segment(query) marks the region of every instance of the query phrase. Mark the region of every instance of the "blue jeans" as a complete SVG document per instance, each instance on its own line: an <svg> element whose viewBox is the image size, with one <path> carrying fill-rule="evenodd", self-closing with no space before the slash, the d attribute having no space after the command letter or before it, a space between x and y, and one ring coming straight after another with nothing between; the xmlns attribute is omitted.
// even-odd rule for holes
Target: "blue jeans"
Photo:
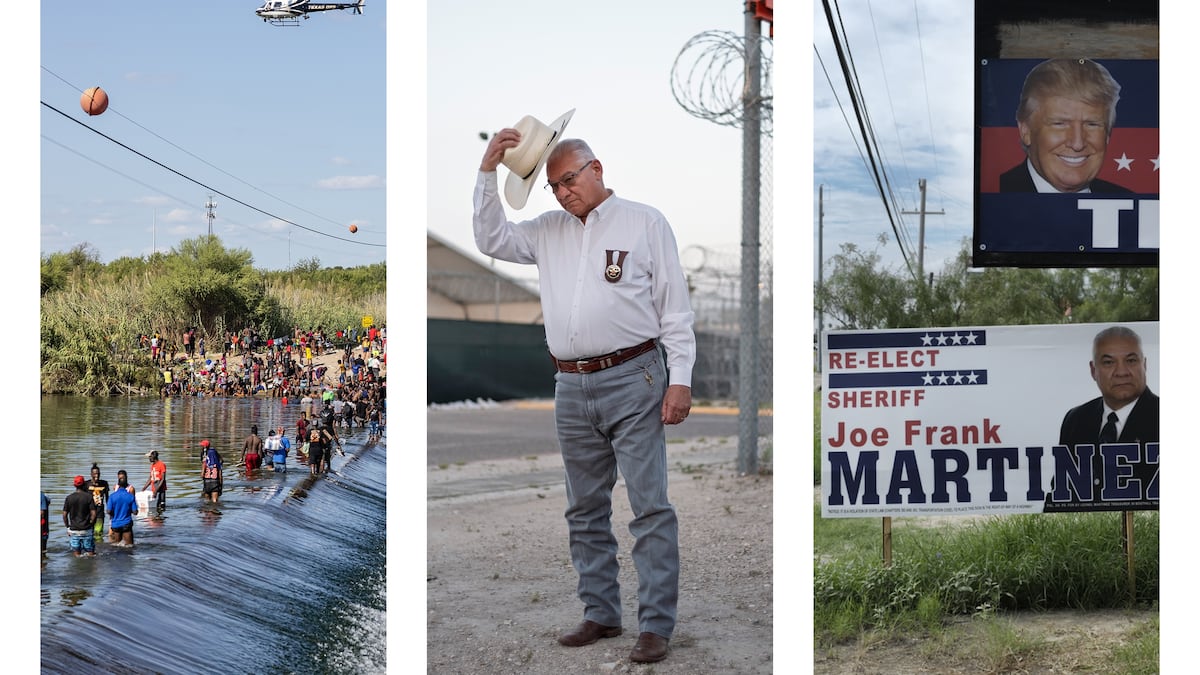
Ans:
<svg viewBox="0 0 1200 675"><path fill-rule="evenodd" d="M94 553L95 549L95 537L93 529L90 528L85 530L68 530L70 537L70 547L73 552L78 553Z"/></svg>
<svg viewBox="0 0 1200 675"><path fill-rule="evenodd" d="M617 542L611 527L611 500L618 469L625 480L633 517L628 529L635 538L632 555L639 577L638 632L652 632L670 639L676 622L679 571L678 526L674 509L668 500L664 426L661 421L661 407L667 384L665 369L657 349L619 365L590 374L556 373L555 420L566 472L567 518L572 562L579 575L578 594L585 607L584 618L607 626L621 626L621 607L618 580Z"/></svg>

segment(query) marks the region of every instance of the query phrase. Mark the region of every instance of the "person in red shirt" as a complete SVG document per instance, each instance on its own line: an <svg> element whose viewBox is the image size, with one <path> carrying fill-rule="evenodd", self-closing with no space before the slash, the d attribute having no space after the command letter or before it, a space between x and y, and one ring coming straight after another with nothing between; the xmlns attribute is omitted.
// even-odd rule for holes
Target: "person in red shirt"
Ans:
<svg viewBox="0 0 1200 675"><path fill-rule="evenodd" d="M165 503L167 486L166 475L166 466L159 458L158 451L151 451L148 456L151 463L150 476L147 482L143 488L143 491L153 487L156 507L160 511L165 509Z"/></svg>

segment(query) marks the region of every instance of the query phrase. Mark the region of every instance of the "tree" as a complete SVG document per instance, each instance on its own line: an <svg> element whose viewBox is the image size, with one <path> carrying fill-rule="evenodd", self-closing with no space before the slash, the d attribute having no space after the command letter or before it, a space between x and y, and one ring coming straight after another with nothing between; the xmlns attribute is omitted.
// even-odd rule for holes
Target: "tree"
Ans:
<svg viewBox="0 0 1200 675"><path fill-rule="evenodd" d="M854 243L843 243L840 252L832 258L832 270L822 288L818 288L815 295L815 304L842 329L867 329L910 325L913 302L913 287L909 280L889 270L880 268L879 253L862 251Z"/></svg>
<svg viewBox="0 0 1200 675"><path fill-rule="evenodd" d="M1148 321L1159 320L1159 270L1155 268L1116 268L1091 270L1088 276L1088 292L1086 297L1082 297L1073 314L1076 320L1083 322Z"/></svg>
<svg viewBox="0 0 1200 675"><path fill-rule="evenodd" d="M98 249L84 241L66 252L57 252L41 258L41 292L42 296L51 291L64 288L71 279L81 280L94 275L102 269Z"/></svg>
<svg viewBox="0 0 1200 675"><path fill-rule="evenodd" d="M965 239L959 253L931 283L912 278L906 271L898 272L880 268L878 254L862 252L852 244L843 244L841 253L833 257L828 282L815 293L816 303L838 328L854 330L924 326L967 326L1048 324L1068 321L1103 322L1158 320L1158 269L1152 268L1080 269L971 268L970 243Z"/></svg>
<svg viewBox="0 0 1200 675"><path fill-rule="evenodd" d="M300 260L292 267L292 272L302 275L307 275L315 273L319 271L321 267L319 258L315 256Z"/></svg>
<svg viewBox="0 0 1200 675"><path fill-rule="evenodd" d="M204 326L233 326L256 323L255 309L260 305L265 288L261 275L252 267L253 257L246 249L225 249L218 238L205 236L182 241L165 259L162 269L151 281L150 298L159 314L176 318L177 325L163 327L172 330L194 323Z"/></svg>

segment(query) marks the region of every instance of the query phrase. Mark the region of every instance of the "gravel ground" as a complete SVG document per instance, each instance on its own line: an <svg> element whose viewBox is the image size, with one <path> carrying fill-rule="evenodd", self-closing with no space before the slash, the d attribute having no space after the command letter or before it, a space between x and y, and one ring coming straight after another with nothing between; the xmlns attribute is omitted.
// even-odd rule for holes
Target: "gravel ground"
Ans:
<svg viewBox="0 0 1200 675"><path fill-rule="evenodd" d="M629 554L633 541L625 526L631 517L623 480L614 489L614 529L618 538L625 634L577 649L558 646L556 636L580 622L584 610L575 595L577 577L569 561L561 457L554 455L429 467L427 477L427 669L429 673L548 674L600 672L707 673L772 673L773 479L771 475L739 476L736 471L737 439L701 439L668 445L670 496L680 518L681 592L677 625L667 660L653 665L632 664L627 657L637 637L636 573Z"/></svg>

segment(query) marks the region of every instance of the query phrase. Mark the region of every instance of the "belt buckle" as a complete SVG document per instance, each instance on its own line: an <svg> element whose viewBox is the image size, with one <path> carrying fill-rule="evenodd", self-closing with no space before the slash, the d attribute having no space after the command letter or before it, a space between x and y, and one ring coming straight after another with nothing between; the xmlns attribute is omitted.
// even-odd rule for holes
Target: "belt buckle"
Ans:
<svg viewBox="0 0 1200 675"><path fill-rule="evenodd" d="M590 361L591 360L579 360L575 362L575 367L578 372L582 372L583 370Z"/></svg>

